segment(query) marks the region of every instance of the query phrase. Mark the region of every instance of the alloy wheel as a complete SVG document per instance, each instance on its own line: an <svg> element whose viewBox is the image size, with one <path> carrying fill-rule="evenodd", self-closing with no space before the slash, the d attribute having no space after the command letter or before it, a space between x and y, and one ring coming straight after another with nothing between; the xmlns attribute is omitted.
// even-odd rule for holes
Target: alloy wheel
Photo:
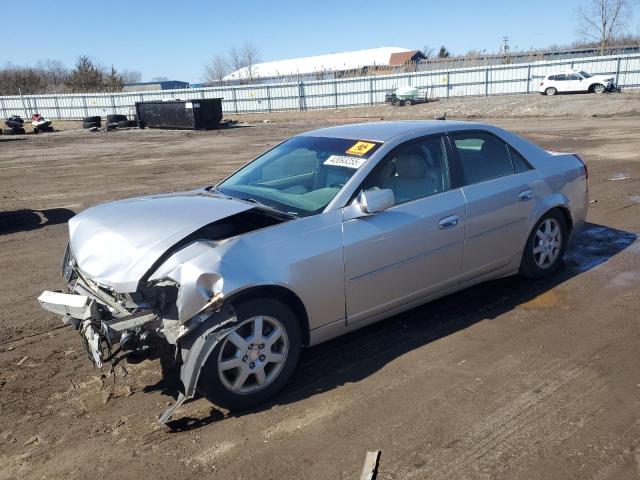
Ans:
<svg viewBox="0 0 640 480"><path fill-rule="evenodd" d="M246 320L239 325L225 338L218 357L218 374L224 386L230 391L237 394L250 394L265 388L275 381L285 364L289 348L289 342L285 328L277 319L266 316L256 316Z"/></svg>
<svg viewBox="0 0 640 480"><path fill-rule="evenodd" d="M554 264L558 257L562 248L562 230L557 220L553 218L546 218L539 226L536 232L533 247L533 254L536 264L541 268L549 268Z"/></svg>

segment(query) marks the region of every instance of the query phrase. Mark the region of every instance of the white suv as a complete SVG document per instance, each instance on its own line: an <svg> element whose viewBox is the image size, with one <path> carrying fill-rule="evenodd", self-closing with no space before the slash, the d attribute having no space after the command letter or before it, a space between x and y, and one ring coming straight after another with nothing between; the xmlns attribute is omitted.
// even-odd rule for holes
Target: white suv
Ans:
<svg viewBox="0 0 640 480"><path fill-rule="evenodd" d="M602 93L616 89L613 77L608 75L592 75L584 71L579 71L575 70L556 73L543 78L539 85L538 90L541 94L552 95L563 92L589 92Z"/></svg>

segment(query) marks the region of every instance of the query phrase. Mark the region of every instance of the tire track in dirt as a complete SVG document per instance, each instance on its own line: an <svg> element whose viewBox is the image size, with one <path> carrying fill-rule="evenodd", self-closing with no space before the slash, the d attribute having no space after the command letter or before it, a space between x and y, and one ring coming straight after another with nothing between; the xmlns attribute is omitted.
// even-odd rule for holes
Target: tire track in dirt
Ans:
<svg viewBox="0 0 640 480"><path fill-rule="evenodd" d="M504 460L497 462L512 450L517 450L520 456L534 452L538 447L529 443L531 438L545 438L545 446L555 445L573 433L582 423L587 422L599 412L599 408L589 402L590 395L601 393L606 390L606 382L599 374L587 367L591 361L571 367L572 360L580 357L575 354L567 359L554 361L545 368L538 371L537 377L545 380L533 386L526 392L513 399L504 398L505 406L499 409L471 429L464 439L455 443L449 451L439 451L426 461L435 466L426 471L403 472L406 478L474 478L481 473L482 467L500 465L505 468ZM582 417L580 422L571 423L575 415L566 415L567 412L575 412ZM544 430L544 435L530 436L534 430ZM567 425L565 429L557 428L561 425Z"/></svg>

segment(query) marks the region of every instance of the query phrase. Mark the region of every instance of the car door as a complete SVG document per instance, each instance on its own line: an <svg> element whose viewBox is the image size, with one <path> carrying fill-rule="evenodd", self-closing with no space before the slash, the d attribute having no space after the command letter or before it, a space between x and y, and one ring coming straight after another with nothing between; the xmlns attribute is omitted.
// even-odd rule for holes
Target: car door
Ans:
<svg viewBox="0 0 640 480"><path fill-rule="evenodd" d="M565 92L569 91L568 88L568 76L565 74L556 74L555 77L554 87L556 88L558 92Z"/></svg>
<svg viewBox="0 0 640 480"><path fill-rule="evenodd" d="M451 152L443 135L420 138L401 144L381 160L356 191L375 189L390 189L394 192L395 205L374 215L363 215L356 202L344 208L343 232L347 323L351 324L421 299L458 283L461 270L465 215L465 201L461 189L452 182L450 171Z"/></svg>
<svg viewBox="0 0 640 480"><path fill-rule="evenodd" d="M533 214L535 196L541 184L540 176L516 150L501 139L487 131L471 131L451 134L450 139L459 164L463 183L462 189L466 200L467 208L462 273L461 279L463 283L485 275L509 264L514 258L528 234L529 219Z"/></svg>
<svg viewBox="0 0 640 480"><path fill-rule="evenodd" d="M586 90L584 86L584 82L581 77L577 74L568 74L566 83L566 91L576 92Z"/></svg>

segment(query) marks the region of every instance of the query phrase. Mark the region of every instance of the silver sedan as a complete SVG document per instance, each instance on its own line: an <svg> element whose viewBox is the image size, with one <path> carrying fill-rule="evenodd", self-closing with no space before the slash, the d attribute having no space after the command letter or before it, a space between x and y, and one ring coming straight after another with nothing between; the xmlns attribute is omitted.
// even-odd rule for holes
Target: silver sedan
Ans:
<svg viewBox="0 0 640 480"><path fill-rule="evenodd" d="M578 154L548 152L516 135L490 125L445 121L359 123L307 132L284 141L216 185L192 191L128 199L94 206L69 220L70 240L62 266L69 293L45 291L39 299L44 309L62 315L65 322L78 329L91 359L98 367L122 353L171 350L181 382L179 400L160 418L165 422L179 404L199 391L214 403L230 409L244 409L275 395L292 375L302 347L314 345L453 292L487 280L517 274L536 279L552 274L560 265L571 232L584 221L588 207L587 167Z"/></svg>

